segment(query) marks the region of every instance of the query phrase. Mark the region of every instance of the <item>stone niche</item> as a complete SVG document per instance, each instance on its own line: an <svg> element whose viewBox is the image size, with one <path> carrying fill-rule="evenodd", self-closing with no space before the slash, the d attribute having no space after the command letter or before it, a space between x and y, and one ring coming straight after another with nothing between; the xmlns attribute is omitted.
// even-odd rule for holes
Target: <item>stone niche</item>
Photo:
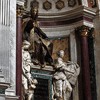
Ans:
<svg viewBox="0 0 100 100"><path fill-rule="evenodd" d="M73 8L68 7L67 1L63 0L53 0L55 1L47 0L34 0L39 7L38 12L39 10L39 20L38 18L39 24L39 28L47 35L49 39L52 43L53 44L52 53L51 57L52 55L53 60L57 59L57 52L61 50L64 50L65 53L64 60L66 62L70 60L74 62L77 62L76 44L75 32L74 27L75 29L75 24L72 24L67 26L65 21L65 25L64 25L59 21L63 21L66 19L62 18L62 14L65 17L62 13L61 17L59 14L59 18L56 19L57 16L55 16L57 12L58 13L65 12L66 10L70 11L72 9L77 6L77 1L76 4ZM34 98L35 99L48 100L52 100L52 95L53 76L55 69L54 71L53 65L48 65L48 64L43 67L39 66L38 64L36 65L33 64L31 67L31 73L32 79L35 79L39 82L36 84L36 88L34 89L34 93L32 94ZM76 87L77 89L72 91L74 92L72 93L75 98L74 100L79 100L78 95L78 87ZM58 6L58 1L60 1L64 3L63 5L65 5L58 10L55 5L56 2ZM26 5L26 11L29 11L30 9L30 2L32 2L32 0L28 0L25 5ZM22 23L30 20L30 18L27 18L30 16L30 15L28 12L25 17L23 17L23 21ZM47 5L51 6L49 7L44 9L42 3L43 5L43 1L44 2L47 1ZM50 20L48 14L51 14L52 18ZM46 24L41 24L42 22L46 23L47 21L47 27ZM54 24L54 26L50 23L48 22L53 22ZM30 35L30 32L34 32L35 31L30 31L29 33ZM29 53L31 54L30 50ZM41 55L42 54L38 55L41 56ZM48 19L47 17L48 15ZM51 3L48 3L49 2ZM69 9L66 9L67 8ZM46 9L48 10L45 10ZM69 21L68 22L69 24Z"/></svg>
<svg viewBox="0 0 100 100"><path fill-rule="evenodd" d="M34 100L38 99L45 100L52 100L52 92L53 86L52 88L53 83L52 85L53 79L53 75L54 71L53 66L44 66L46 67L41 69L39 66L33 66L33 69L31 71L32 77L36 79L37 79L38 83L36 86L36 89L34 91ZM60 50L64 50L65 52L64 61L68 61L70 59L69 52L69 37L65 37L61 38L52 38L53 44L53 49L52 56L54 60L57 59L57 52ZM61 44L63 45L60 45Z"/></svg>

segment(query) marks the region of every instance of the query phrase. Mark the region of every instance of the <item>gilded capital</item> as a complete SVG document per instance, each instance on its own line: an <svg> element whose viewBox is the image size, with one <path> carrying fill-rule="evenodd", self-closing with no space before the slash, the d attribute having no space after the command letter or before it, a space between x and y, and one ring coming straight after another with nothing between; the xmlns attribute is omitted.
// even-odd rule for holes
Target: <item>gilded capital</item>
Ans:
<svg viewBox="0 0 100 100"><path fill-rule="evenodd" d="M84 25L79 27L78 26L77 30L80 35L80 36L87 37L89 32L89 27Z"/></svg>
<svg viewBox="0 0 100 100"><path fill-rule="evenodd" d="M24 9L23 6L17 5L17 10L16 15L18 16L22 16L22 13Z"/></svg>

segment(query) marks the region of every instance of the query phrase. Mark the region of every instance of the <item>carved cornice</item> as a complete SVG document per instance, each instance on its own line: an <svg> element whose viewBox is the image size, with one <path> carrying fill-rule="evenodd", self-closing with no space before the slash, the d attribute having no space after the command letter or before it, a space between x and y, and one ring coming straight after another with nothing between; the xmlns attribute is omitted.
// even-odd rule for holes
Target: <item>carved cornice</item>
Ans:
<svg viewBox="0 0 100 100"><path fill-rule="evenodd" d="M82 15L87 16L90 18L94 18L94 17L96 14L96 10L95 10L92 8L90 8L82 6L79 6L74 9L69 11L59 13L55 12L57 13L39 13L39 18L41 19L52 20L54 19L58 20L63 18L67 19L71 19L77 17L78 15L78 17Z"/></svg>
<svg viewBox="0 0 100 100"><path fill-rule="evenodd" d="M60 26L67 25L71 25L75 23L79 22L83 23L80 25L85 25L91 27L93 27L93 20L96 14L96 11L94 9L82 6L80 6L72 10L65 12L57 13L53 14L55 13L51 14L51 13L46 14L48 13L43 14L45 13L39 13L38 21L39 20L41 24L41 26L45 27L46 25L46 27L53 26ZM25 17L29 17L29 13L28 12L24 12L26 13ZM79 25L76 25L77 28Z"/></svg>

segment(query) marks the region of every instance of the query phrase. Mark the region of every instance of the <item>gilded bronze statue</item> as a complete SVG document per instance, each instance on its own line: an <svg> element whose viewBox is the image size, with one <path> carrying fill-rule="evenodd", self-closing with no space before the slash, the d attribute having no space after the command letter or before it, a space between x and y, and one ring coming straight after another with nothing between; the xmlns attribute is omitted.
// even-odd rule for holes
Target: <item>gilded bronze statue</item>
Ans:
<svg viewBox="0 0 100 100"><path fill-rule="evenodd" d="M53 62L53 58L52 60L51 54L49 50L49 48L51 44L51 42L49 41L47 36L40 28L37 21L38 15L38 11L37 7L33 8L33 6L30 11L31 15L31 16L30 20L26 23L24 30L23 39L29 41L31 43L30 50L32 61L34 64L37 64L41 66L41 67L45 67L46 64L50 64L50 66Z"/></svg>

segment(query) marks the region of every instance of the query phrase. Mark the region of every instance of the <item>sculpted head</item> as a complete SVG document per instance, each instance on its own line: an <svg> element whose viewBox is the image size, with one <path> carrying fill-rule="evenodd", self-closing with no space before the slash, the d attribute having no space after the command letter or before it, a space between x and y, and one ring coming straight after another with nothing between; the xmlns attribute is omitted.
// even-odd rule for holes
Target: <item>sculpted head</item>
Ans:
<svg viewBox="0 0 100 100"><path fill-rule="evenodd" d="M31 15L31 17L34 21L35 20L38 18L38 8L36 7L32 7L30 11Z"/></svg>
<svg viewBox="0 0 100 100"><path fill-rule="evenodd" d="M58 52L58 56L62 58L64 57L64 52L65 51L61 50Z"/></svg>

